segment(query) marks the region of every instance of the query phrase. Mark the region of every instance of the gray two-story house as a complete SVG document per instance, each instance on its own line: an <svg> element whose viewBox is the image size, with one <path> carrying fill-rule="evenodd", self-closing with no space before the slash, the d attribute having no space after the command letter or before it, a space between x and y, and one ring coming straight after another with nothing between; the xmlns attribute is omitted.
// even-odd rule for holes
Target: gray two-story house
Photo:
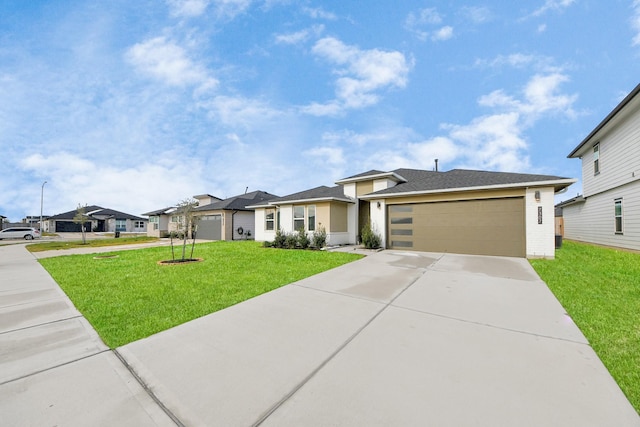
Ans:
<svg viewBox="0 0 640 427"><path fill-rule="evenodd" d="M640 250L640 83L593 130L567 157L572 158L580 158L582 162L583 195L573 198L557 205L563 208L565 238L604 245L631 249Z"/></svg>

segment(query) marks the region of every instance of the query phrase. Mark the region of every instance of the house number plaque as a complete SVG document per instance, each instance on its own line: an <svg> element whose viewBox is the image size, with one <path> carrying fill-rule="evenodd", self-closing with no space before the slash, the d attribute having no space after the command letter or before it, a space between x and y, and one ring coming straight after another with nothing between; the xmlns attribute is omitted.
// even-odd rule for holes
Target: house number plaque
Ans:
<svg viewBox="0 0 640 427"><path fill-rule="evenodd" d="M542 210L542 206L539 206L538 209L538 224L542 224L543 223Z"/></svg>

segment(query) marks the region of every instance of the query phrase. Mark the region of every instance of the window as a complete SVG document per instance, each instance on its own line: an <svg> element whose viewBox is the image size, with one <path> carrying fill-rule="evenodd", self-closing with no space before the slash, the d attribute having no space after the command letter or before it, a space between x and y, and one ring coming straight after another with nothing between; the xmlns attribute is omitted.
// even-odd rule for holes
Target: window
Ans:
<svg viewBox="0 0 640 427"><path fill-rule="evenodd" d="M293 229L296 231L300 229L305 229L305 207L303 206L294 206L293 219L294 223L292 224L294 225Z"/></svg>
<svg viewBox="0 0 640 427"><path fill-rule="evenodd" d="M115 231L126 231L126 220L124 219L116 219L116 227Z"/></svg>
<svg viewBox="0 0 640 427"><path fill-rule="evenodd" d="M134 226L136 228L144 228L144 221L135 221Z"/></svg>
<svg viewBox="0 0 640 427"><path fill-rule="evenodd" d="M268 230L273 231L275 228L275 209L268 209L266 210L265 223L265 230Z"/></svg>
<svg viewBox="0 0 640 427"><path fill-rule="evenodd" d="M316 209L315 205L311 205L307 207L307 217L308 231L315 231L316 213Z"/></svg>
<svg viewBox="0 0 640 427"><path fill-rule="evenodd" d="M614 206L615 206L614 210L615 214L614 213L615 219L615 233L618 234L623 234L623 218L622 203L622 199L616 199L614 202Z"/></svg>
<svg viewBox="0 0 640 427"><path fill-rule="evenodd" d="M593 147L593 155L594 175L598 175L600 171L599 166L599 143L596 143Z"/></svg>
<svg viewBox="0 0 640 427"><path fill-rule="evenodd" d="M157 216L150 216L149 218L149 222L152 223L159 223L159 217Z"/></svg>

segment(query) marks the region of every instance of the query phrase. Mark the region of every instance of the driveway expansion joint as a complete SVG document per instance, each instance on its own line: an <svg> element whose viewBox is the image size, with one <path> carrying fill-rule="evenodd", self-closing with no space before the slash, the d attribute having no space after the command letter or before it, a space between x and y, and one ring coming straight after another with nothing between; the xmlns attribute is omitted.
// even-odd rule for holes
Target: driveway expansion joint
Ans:
<svg viewBox="0 0 640 427"><path fill-rule="evenodd" d="M116 350L118 349L113 349L112 352L120 361L123 365L131 374L147 394L160 408L178 427L186 427L186 425L166 406L143 380L121 354Z"/></svg>
<svg viewBox="0 0 640 427"><path fill-rule="evenodd" d="M428 268L420 269L421 274L409 283L395 296L379 310L363 325L359 328L348 338L333 352L284 396L269 409L262 414L251 427L257 427L261 425L275 412L291 398L326 366L330 362L340 353L356 338L385 311L408 289L418 281L428 270ZM349 295L339 294L340 296L350 297Z"/></svg>
<svg viewBox="0 0 640 427"><path fill-rule="evenodd" d="M485 322L480 322L431 312L418 310L411 308L399 306L394 306L394 308L423 314L427 315L464 323L496 329L514 333L555 340L577 344L585 345L589 347L591 345L587 342L578 341L574 340L531 332L510 328L503 327Z"/></svg>
<svg viewBox="0 0 640 427"><path fill-rule="evenodd" d="M65 366L72 364L79 361L83 360L105 353L109 351L109 349L104 349L91 354L62 363L49 367L45 369L38 370L22 376L18 377L2 382L0 382L0 386L7 384L27 378L46 372Z"/></svg>
<svg viewBox="0 0 640 427"><path fill-rule="evenodd" d="M14 332L19 331L27 330L39 327L58 323L79 318L83 318L82 314L77 315L58 319L47 322L40 323L29 326L0 332L0 336L1 335Z"/></svg>

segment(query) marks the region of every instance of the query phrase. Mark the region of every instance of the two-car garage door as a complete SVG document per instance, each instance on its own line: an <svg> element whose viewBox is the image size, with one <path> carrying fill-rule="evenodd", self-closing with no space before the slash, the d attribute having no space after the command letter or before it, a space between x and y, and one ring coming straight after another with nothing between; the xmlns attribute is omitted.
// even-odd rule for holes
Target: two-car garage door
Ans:
<svg viewBox="0 0 640 427"><path fill-rule="evenodd" d="M406 249L419 251L504 256L524 257L526 252L524 198L520 197L479 200L402 204L388 205L387 225L388 235L388 246L395 249Z"/></svg>

